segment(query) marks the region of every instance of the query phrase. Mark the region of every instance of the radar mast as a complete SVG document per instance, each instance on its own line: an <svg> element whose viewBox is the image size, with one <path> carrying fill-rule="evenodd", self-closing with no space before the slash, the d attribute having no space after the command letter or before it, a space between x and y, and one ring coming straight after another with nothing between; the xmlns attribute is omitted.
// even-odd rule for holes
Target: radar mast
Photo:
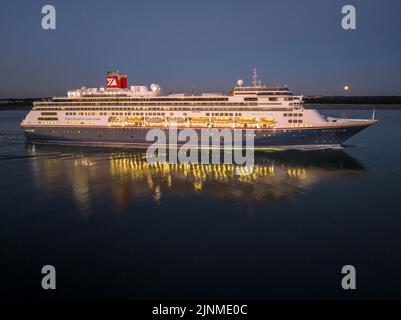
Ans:
<svg viewBox="0 0 401 320"><path fill-rule="evenodd" d="M258 86L257 85L257 71L255 67L253 70L253 74L252 78L253 80L252 82L254 87Z"/></svg>

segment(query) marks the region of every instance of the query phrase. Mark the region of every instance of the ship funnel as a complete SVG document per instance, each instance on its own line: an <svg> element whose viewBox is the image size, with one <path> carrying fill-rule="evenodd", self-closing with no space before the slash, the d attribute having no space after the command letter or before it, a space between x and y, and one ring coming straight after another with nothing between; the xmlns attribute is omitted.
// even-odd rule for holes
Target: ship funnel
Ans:
<svg viewBox="0 0 401 320"><path fill-rule="evenodd" d="M125 74L120 74L119 76L119 80L120 88L125 89L129 88L128 87L127 81L128 83L127 75Z"/></svg>
<svg viewBox="0 0 401 320"><path fill-rule="evenodd" d="M119 88L126 89L128 88L128 82L127 75L125 74L120 74L119 72L115 71L111 71L106 74L106 89L115 89Z"/></svg>

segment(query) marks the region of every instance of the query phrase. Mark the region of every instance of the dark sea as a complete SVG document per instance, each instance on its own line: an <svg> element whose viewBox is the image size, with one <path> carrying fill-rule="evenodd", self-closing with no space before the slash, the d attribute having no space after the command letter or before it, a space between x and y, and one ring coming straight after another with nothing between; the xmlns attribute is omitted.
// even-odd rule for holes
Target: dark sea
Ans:
<svg viewBox="0 0 401 320"><path fill-rule="evenodd" d="M203 299L340 299L401 298L401 111L380 110L375 113L379 123L363 131L348 141L343 150L259 152L255 154L255 171L251 174L236 174L233 165L205 165L149 164L141 150L59 147L26 144L18 124L28 111L0 111L0 297L51 298ZM341 285L342 277L341 270L344 265L353 265L356 271L356 290L344 290ZM56 270L56 290L42 290L43 265L53 265ZM324 110L327 115L369 118L370 110Z"/></svg>

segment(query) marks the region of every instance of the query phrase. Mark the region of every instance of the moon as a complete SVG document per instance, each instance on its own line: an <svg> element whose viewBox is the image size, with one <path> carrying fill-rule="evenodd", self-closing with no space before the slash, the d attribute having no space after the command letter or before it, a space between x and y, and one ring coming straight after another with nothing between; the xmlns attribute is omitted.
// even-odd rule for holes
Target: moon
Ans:
<svg viewBox="0 0 401 320"><path fill-rule="evenodd" d="M348 91L349 90L349 86L347 85L345 85L344 88L345 91Z"/></svg>

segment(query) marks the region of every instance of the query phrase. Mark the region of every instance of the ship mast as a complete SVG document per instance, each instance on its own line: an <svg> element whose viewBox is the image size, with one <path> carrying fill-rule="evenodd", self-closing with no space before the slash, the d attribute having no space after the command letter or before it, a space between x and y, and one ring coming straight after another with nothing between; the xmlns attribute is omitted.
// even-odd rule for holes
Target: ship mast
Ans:
<svg viewBox="0 0 401 320"><path fill-rule="evenodd" d="M252 78L253 80L252 82L254 87L258 86L257 85L257 71L255 67L253 70L253 74Z"/></svg>

